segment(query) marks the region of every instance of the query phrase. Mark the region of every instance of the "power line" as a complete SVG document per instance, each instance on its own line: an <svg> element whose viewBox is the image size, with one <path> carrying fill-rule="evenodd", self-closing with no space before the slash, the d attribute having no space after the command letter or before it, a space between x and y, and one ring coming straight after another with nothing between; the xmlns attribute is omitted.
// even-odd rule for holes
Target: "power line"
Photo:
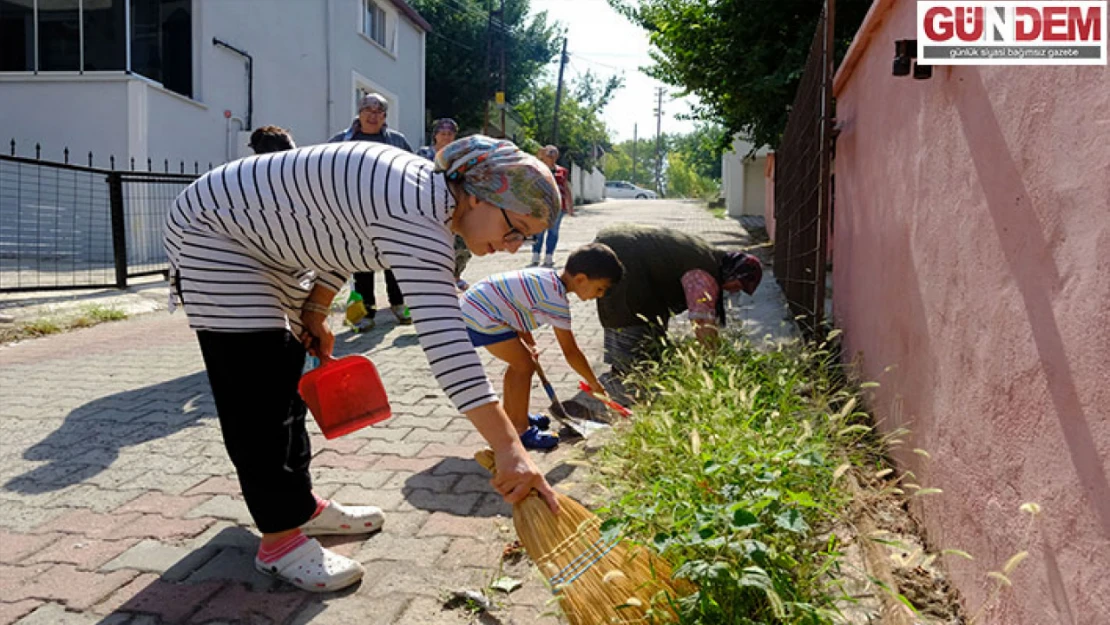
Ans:
<svg viewBox="0 0 1110 625"><path fill-rule="evenodd" d="M468 8L459 4L459 0L443 0L448 3L442 7L455 12L471 16L484 20L489 16L485 11L475 8ZM501 31L508 35L512 35L512 30L500 21L494 20L490 27L496 31Z"/></svg>
<svg viewBox="0 0 1110 625"><path fill-rule="evenodd" d="M626 71L625 68L617 67L609 64L603 63L582 55L579 53L572 53L572 55L586 62L613 70L622 72Z"/></svg>
<svg viewBox="0 0 1110 625"><path fill-rule="evenodd" d="M581 77L585 74L579 69L577 67L569 57L573 56L568 53L567 64L575 73L577 76Z"/></svg>
<svg viewBox="0 0 1110 625"><path fill-rule="evenodd" d="M462 43L442 35L438 32L433 30L431 33L432 35L444 40L457 46L469 51L473 52L475 50L470 46Z"/></svg>
<svg viewBox="0 0 1110 625"><path fill-rule="evenodd" d="M480 9L464 6L457 0L442 0L447 3L446 8L462 13L468 14L476 17L485 18L487 17L487 12Z"/></svg>

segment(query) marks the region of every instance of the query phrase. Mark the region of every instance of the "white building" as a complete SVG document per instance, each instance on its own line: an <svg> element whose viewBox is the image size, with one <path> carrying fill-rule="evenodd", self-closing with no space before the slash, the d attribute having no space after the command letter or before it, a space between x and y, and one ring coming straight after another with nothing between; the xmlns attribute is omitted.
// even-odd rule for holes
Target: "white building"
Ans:
<svg viewBox="0 0 1110 625"><path fill-rule="evenodd" d="M727 214L732 217L751 216L764 216L766 186L765 171L769 149L765 146L752 153L753 144L735 137L731 151L722 155L722 193L726 201Z"/></svg>
<svg viewBox="0 0 1110 625"><path fill-rule="evenodd" d="M378 91L390 101L387 124L405 134L414 148L421 143L425 116L425 37L431 26L402 0L0 0L0 145L16 140L17 155L29 156L39 142L44 160L61 160L63 147L70 147L71 160L84 164L90 150L97 166L106 166L109 153L119 161L132 158L144 169L146 161L220 163L251 153L246 145L250 129L274 123L291 131L298 145L318 143L350 125L356 114L356 99L367 91Z"/></svg>

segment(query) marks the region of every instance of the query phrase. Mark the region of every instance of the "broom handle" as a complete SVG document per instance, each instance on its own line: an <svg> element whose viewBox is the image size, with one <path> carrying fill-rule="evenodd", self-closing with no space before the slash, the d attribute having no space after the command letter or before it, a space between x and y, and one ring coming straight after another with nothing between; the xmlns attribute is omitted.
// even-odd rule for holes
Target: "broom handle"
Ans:
<svg viewBox="0 0 1110 625"><path fill-rule="evenodd" d="M569 417L558 398L553 387L544 372L537 353L533 353L533 362L542 387L552 403L552 411L556 418L568 424ZM571 425L572 429L581 435L585 436L585 433L575 426Z"/></svg>
<svg viewBox="0 0 1110 625"><path fill-rule="evenodd" d="M537 374L540 379L541 383L549 397L554 402L558 402L553 387L548 380L545 374L539 359L534 353L533 356L533 360Z"/></svg>
<svg viewBox="0 0 1110 625"><path fill-rule="evenodd" d="M495 457L494 452L487 448L488 449L483 449L475 453L474 458L480 465L494 475L496 474Z"/></svg>

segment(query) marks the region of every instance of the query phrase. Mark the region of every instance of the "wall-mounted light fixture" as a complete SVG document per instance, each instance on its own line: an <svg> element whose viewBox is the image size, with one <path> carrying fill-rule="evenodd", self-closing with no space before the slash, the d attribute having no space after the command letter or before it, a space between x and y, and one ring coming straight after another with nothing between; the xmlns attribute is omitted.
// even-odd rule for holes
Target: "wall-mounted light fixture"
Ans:
<svg viewBox="0 0 1110 625"><path fill-rule="evenodd" d="M917 41L913 39L895 40L895 56L892 66L892 76L906 76L912 74L914 79L922 80L932 78L932 66L919 64L916 60L917 56Z"/></svg>

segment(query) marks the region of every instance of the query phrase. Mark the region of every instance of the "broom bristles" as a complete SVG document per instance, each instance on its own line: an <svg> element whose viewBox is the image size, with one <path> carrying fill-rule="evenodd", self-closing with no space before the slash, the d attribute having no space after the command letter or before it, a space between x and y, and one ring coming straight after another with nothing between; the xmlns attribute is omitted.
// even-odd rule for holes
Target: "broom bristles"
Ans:
<svg viewBox="0 0 1110 625"><path fill-rule="evenodd" d="M527 553L550 583L571 625L593 625L662 623L677 619L670 602L692 590L687 584L671 579L671 566L648 549L622 541L610 543L602 539L599 518L579 503L563 494L557 493L561 513L553 515L548 506L535 492L513 507L514 526ZM493 454L487 450L476 454L476 459L488 469L492 466Z"/></svg>

